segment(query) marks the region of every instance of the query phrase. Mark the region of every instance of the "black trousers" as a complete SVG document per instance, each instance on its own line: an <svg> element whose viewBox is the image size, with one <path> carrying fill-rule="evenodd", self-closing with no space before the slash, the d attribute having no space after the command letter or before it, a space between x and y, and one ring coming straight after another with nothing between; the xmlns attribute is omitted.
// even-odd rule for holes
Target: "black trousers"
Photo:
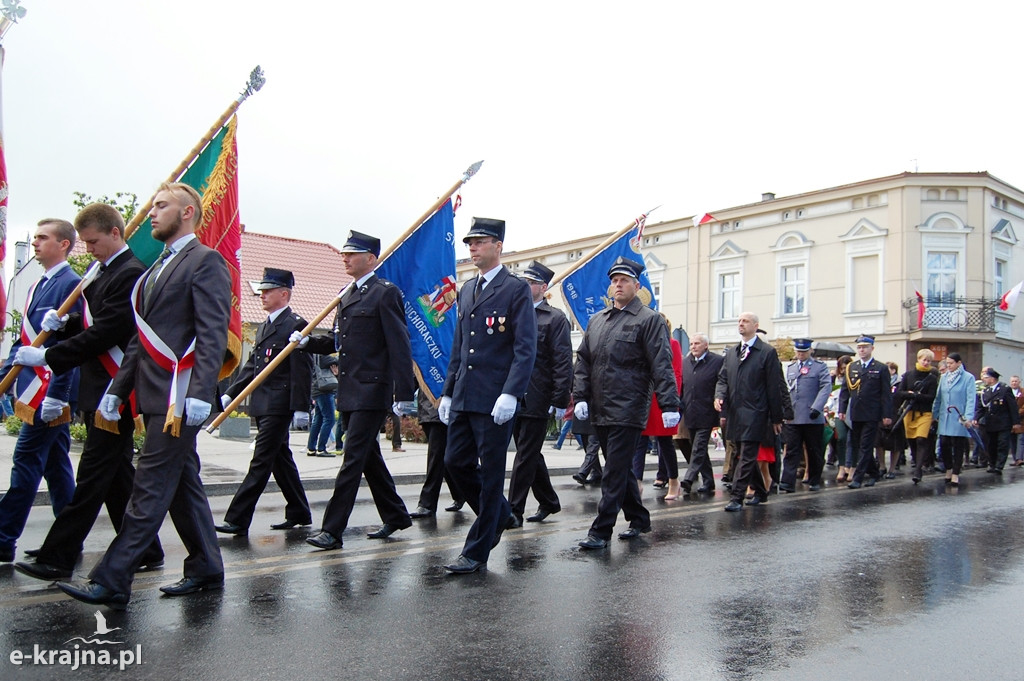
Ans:
<svg viewBox="0 0 1024 681"><path fill-rule="evenodd" d="M755 495L762 500L766 500L768 495L761 472L758 466L757 457L760 441L741 441L736 443L738 455L733 465L733 472L731 497L732 501L743 503L748 486L753 488Z"/></svg>
<svg viewBox="0 0 1024 681"><path fill-rule="evenodd" d="M783 428L783 434L786 450L782 465L780 485L791 490L796 490L797 481L797 470L803 462L805 447L807 455L807 479L809 485L820 485L824 462L824 424L785 424Z"/></svg>
<svg viewBox="0 0 1024 681"><path fill-rule="evenodd" d="M580 434L583 440L585 453L584 459L578 472L579 476L585 479L592 474L595 479L600 480L603 474L600 459L601 448L599 440L596 435L590 434Z"/></svg>
<svg viewBox="0 0 1024 681"><path fill-rule="evenodd" d="M406 506L397 492L395 484L381 453L377 437L389 410L358 410L345 413L346 431L343 462L336 478L334 492L326 507L321 529L340 539L347 526L355 501L361 479L365 475L372 496L382 521L400 528L410 527L411 521Z"/></svg>
<svg viewBox="0 0 1024 681"><path fill-rule="evenodd" d="M597 437L605 454L606 462L601 484L602 495L598 507L598 514L591 526L589 533L606 540L610 539L620 509L631 527L646 528L651 525L650 514L642 503L636 477L632 468L633 455L641 438L642 427L633 428L622 426L596 426Z"/></svg>
<svg viewBox="0 0 1024 681"><path fill-rule="evenodd" d="M76 475L76 486L72 499L62 510L51 527L40 549L37 561L71 571L83 549L84 543L104 504L115 531L120 530L134 481L135 470L132 464L134 424L130 409L125 408L118 426L117 434L94 427L95 412L91 411L82 413L87 433ZM142 564L150 564L163 560L164 554L158 538L154 539L143 555Z"/></svg>
<svg viewBox="0 0 1024 681"><path fill-rule="evenodd" d="M257 416L257 433L253 457L246 475L232 499L225 515L225 521L246 528L251 524L257 503L272 474L286 501L285 519L307 525L311 522L311 512L289 444L289 433L293 413L289 413Z"/></svg>
<svg viewBox="0 0 1024 681"><path fill-rule="evenodd" d="M419 498L418 506L436 512L442 483L446 482L454 501L461 502L465 499L459 494L444 464L447 443L448 429L442 422L425 422L421 424L428 442L426 476Z"/></svg>
<svg viewBox="0 0 1024 681"><path fill-rule="evenodd" d="M699 474L703 479L704 483L713 489L715 485L713 471L708 450L712 428L690 429L692 445L690 464L683 478L687 482L692 483L696 481Z"/></svg>
<svg viewBox="0 0 1024 681"><path fill-rule="evenodd" d="M470 559L484 562L488 559L498 526L507 522L512 509L503 494L508 444L512 433L514 419L501 425L496 424L490 414L467 412L452 412L448 430L448 441L444 464L458 489L477 516L467 535L462 554Z"/></svg>
<svg viewBox="0 0 1024 681"><path fill-rule="evenodd" d="M199 476L200 464L196 448L196 439L200 426L188 426L182 423L179 438L162 430L166 414L145 414L146 438L134 479L133 489L120 531L89 575L90 579L117 592L130 593L135 570L157 536L165 517L168 513L188 553L183 566L183 574L188 577L214 577L225 573L209 502Z"/></svg>
<svg viewBox="0 0 1024 681"><path fill-rule="evenodd" d="M854 421L849 436L852 449L854 456L859 458L852 480L856 482L862 482L865 477L869 476L877 480L881 475L874 452L878 429L879 421Z"/></svg>
<svg viewBox="0 0 1024 681"><path fill-rule="evenodd" d="M516 450L511 476L508 498L513 512L519 517L523 516L528 496L531 488L541 510L551 513L560 511L560 502L551 482L550 477L542 451L548 423L546 418L517 417L513 432Z"/></svg>
<svg viewBox="0 0 1024 681"><path fill-rule="evenodd" d="M1004 468L1008 457L1010 448L1010 430L1002 430L1000 431L989 431L984 433L985 444L988 455L988 467L1000 470Z"/></svg>
<svg viewBox="0 0 1024 681"><path fill-rule="evenodd" d="M968 453L970 437L948 436L939 436L940 452L945 470L954 474L959 475L961 471L965 456Z"/></svg>

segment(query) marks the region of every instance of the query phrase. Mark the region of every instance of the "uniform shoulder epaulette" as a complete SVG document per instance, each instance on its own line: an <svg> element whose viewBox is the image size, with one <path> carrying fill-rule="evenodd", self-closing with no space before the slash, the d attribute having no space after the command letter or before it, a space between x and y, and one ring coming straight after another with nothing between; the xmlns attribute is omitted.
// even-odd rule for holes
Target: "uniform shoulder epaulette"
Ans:
<svg viewBox="0 0 1024 681"><path fill-rule="evenodd" d="M395 285L393 283L389 281L384 279L378 278L377 281L381 284L390 287Z"/></svg>

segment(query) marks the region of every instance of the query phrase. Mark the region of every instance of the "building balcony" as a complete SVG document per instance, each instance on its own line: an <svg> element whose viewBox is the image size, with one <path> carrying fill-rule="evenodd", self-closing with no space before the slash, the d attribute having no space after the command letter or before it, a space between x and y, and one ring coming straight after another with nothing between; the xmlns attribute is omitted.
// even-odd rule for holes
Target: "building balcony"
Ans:
<svg viewBox="0 0 1024 681"><path fill-rule="evenodd" d="M925 299L925 312L919 325L919 300L915 297L904 300L902 304L906 311L906 328L912 340L961 339L968 335L975 337L979 340L994 339L996 328L996 312L999 301L982 298L943 298Z"/></svg>

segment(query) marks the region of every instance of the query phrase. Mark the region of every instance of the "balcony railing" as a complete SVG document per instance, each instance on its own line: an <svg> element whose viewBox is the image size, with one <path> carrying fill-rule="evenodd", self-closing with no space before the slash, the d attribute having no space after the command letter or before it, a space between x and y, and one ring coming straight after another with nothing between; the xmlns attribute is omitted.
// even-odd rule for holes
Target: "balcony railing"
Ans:
<svg viewBox="0 0 1024 681"><path fill-rule="evenodd" d="M915 297L904 300L902 305L906 310L907 328L911 331L922 329L991 333L995 331L995 314L998 304L997 300L978 298L943 298L925 299L925 309L922 323L918 325L919 309L918 301Z"/></svg>

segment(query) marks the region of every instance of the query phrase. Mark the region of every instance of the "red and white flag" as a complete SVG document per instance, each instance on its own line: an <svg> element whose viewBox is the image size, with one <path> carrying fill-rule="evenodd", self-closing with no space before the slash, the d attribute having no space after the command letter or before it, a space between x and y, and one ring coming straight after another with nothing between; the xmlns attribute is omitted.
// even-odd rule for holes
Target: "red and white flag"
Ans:
<svg viewBox="0 0 1024 681"><path fill-rule="evenodd" d="M5 145L3 138L2 119L2 78L0 78L0 320L6 320L7 298L3 278L6 247L8 190L4 149ZM0 75L2 75L4 52L0 46Z"/></svg>
<svg viewBox="0 0 1024 681"><path fill-rule="evenodd" d="M718 220L711 213L705 213L701 215L695 215L692 219L694 228L709 222L716 221Z"/></svg>
<svg viewBox="0 0 1024 681"><path fill-rule="evenodd" d="M1024 281L1021 281L1003 295L1000 300L999 305L999 309L1004 311L1008 310L1014 306L1021 291L1022 287L1024 287Z"/></svg>

